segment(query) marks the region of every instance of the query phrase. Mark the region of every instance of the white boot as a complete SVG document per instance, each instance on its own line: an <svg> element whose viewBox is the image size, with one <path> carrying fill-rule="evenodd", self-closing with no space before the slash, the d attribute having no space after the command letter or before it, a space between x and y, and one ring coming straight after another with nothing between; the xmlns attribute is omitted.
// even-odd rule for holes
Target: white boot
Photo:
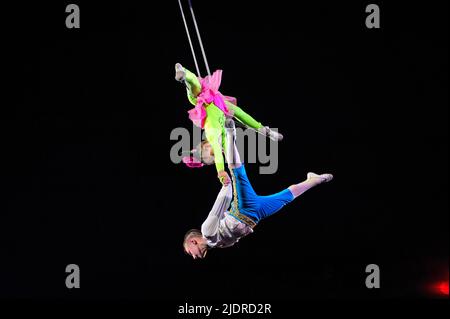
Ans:
<svg viewBox="0 0 450 319"><path fill-rule="evenodd" d="M307 179L311 181L313 181L318 184L331 181L333 179L333 175L331 174L323 174L319 175L312 172L309 172L307 175Z"/></svg>
<svg viewBox="0 0 450 319"><path fill-rule="evenodd" d="M263 127L261 127L261 128L257 130L271 139L271 140L275 141L279 141L283 140L283 135L280 133L272 130L267 126Z"/></svg>
<svg viewBox="0 0 450 319"><path fill-rule="evenodd" d="M183 67L180 63L176 63L175 66L175 73L176 71L175 79L180 82L184 82L185 81L185 77L186 75L185 71Z"/></svg>

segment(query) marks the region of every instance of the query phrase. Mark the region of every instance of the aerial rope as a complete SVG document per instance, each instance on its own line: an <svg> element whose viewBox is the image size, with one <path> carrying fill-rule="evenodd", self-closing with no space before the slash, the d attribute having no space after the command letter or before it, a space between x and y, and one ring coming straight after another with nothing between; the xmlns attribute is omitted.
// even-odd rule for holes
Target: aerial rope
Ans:
<svg viewBox="0 0 450 319"><path fill-rule="evenodd" d="M196 57L195 52L190 35L186 20L181 2L181 0L178 0L179 5L181 13L185 28L188 39L193 57L196 69L198 76L200 76L200 72Z"/></svg>
<svg viewBox="0 0 450 319"><path fill-rule="evenodd" d="M201 50L206 69L209 76L211 76L211 74L209 66L204 48L200 33L195 16L195 15L191 1L192 0L188 0L188 2L191 14L194 24L197 36ZM181 0L178 0L179 5L184 24L188 39L191 49L198 76L201 76L193 46L186 20L181 2Z"/></svg>

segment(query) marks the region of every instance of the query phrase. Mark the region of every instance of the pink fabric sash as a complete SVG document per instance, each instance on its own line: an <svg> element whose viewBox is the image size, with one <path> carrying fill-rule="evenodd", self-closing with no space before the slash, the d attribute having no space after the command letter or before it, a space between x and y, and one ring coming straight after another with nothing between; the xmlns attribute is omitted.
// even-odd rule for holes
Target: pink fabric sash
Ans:
<svg viewBox="0 0 450 319"><path fill-rule="evenodd" d="M219 91L220 83L221 85L222 70L216 70L211 76L207 76L204 78L198 77L201 85L201 93L197 97L197 102L196 106L192 109L188 111L189 117L196 126L203 128L207 116L206 113L205 105L212 103L216 106L226 115L230 115L228 108L225 103L226 100L236 105L237 103L236 98L222 95Z"/></svg>
<svg viewBox="0 0 450 319"><path fill-rule="evenodd" d="M183 163L184 163L190 168L199 168L204 166L204 165L201 161L196 158L192 156L184 156L182 159Z"/></svg>

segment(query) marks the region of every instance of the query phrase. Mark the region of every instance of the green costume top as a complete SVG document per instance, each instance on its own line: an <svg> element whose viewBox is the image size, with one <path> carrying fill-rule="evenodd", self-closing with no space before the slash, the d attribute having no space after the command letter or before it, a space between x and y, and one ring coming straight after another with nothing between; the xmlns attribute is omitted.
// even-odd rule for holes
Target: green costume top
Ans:
<svg viewBox="0 0 450 319"><path fill-rule="evenodd" d="M224 128L225 120L225 114L213 103L208 104L210 105L205 105L205 108L207 116L205 120L204 127L206 138L211 145L214 153L215 167L216 165L217 172L224 171L224 158L222 153L222 149L225 150L226 145L225 141L226 133ZM196 105L197 99L191 95L188 90L188 98L190 102L194 105Z"/></svg>

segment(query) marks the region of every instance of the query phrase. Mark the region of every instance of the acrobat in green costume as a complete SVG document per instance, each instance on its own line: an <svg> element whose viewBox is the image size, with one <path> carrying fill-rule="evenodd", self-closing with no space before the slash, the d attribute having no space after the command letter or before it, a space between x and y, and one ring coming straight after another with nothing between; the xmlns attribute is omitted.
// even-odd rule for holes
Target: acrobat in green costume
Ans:
<svg viewBox="0 0 450 319"><path fill-rule="evenodd" d="M222 95L218 90L221 80L221 70L217 70L210 76L203 78L198 77L190 71L177 63L175 67L176 71L176 79L181 82L184 82L186 86L188 99L196 107L189 111L189 117L196 125L204 129L206 137L210 144L214 153L215 164L218 174L219 179L223 184L229 178L224 169L224 158L221 150L226 150L226 135L224 127L226 116L234 117L243 124L248 127L252 128L276 141L280 141L283 137L281 134L272 130L268 127L263 125L236 105L236 99L232 97ZM183 161L190 167L198 167L194 165L189 165L189 161Z"/></svg>

